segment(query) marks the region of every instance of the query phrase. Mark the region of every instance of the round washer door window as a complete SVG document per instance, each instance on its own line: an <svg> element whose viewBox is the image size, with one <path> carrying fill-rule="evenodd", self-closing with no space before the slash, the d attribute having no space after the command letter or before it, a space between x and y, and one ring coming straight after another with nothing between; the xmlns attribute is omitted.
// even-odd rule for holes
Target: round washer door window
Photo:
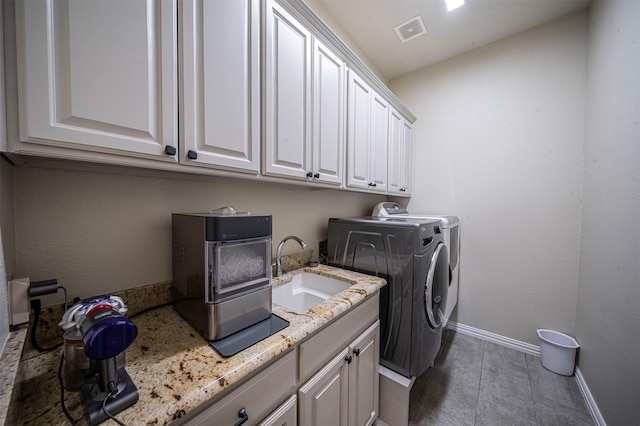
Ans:
<svg viewBox="0 0 640 426"><path fill-rule="evenodd" d="M449 286L449 259L448 252L445 245L440 243L436 248L431 260L425 284L425 309L429 325L434 329L441 327L445 314L448 290Z"/></svg>

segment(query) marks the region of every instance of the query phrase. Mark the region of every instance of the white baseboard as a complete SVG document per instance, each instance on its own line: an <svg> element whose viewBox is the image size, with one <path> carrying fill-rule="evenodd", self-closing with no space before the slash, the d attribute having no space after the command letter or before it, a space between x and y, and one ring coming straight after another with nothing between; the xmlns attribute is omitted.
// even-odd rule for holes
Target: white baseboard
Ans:
<svg viewBox="0 0 640 426"><path fill-rule="evenodd" d="M448 329L474 337L536 356L540 356L540 350L539 346L520 341L466 325L449 321L447 325ZM589 411L593 419L597 426L606 426L606 423L597 405L579 368L576 366L574 375L579 388Z"/></svg>
<svg viewBox="0 0 640 426"><path fill-rule="evenodd" d="M606 426L606 423L588 387L583 375L578 367L576 366L574 374L579 388L582 394L588 409L593 419L597 426Z"/></svg>
<svg viewBox="0 0 640 426"><path fill-rule="evenodd" d="M457 332L468 335L503 346L536 356L540 356L540 351L539 346L520 341L473 327L449 321L446 327Z"/></svg>

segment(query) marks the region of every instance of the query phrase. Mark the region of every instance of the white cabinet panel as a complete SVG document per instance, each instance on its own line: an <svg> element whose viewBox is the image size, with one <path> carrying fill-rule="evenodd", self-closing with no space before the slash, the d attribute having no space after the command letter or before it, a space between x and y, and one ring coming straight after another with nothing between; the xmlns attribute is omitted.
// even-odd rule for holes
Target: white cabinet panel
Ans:
<svg viewBox="0 0 640 426"><path fill-rule="evenodd" d="M268 2L266 13L266 50L265 89L266 97L265 106L266 110L265 137L265 173L278 174L306 178L307 172L307 159L310 148L310 117L311 71L310 67L311 43L311 33L274 2Z"/></svg>
<svg viewBox="0 0 640 426"><path fill-rule="evenodd" d="M304 425L353 425L360 426L371 425L377 416L379 388L378 379L379 347L379 321L377 320L353 340L348 346L328 362L299 389L300 413L300 423Z"/></svg>
<svg viewBox="0 0 640 426"><path fill-rule="evenodd" d="M379 191L386 191L387 187L387 166L388 144L388 134L389 106L386 100L379 95L374 90L372 100L372 117L371 154L370 181L374 190Z"/></svg>
<svg viewBox="0 0 640 426"><path fill-rule="evenodd" d="M313 163L312 168L313 178L321 181L334 183L338 185L342 183L342 177L345 130L345 98L344 93L345 71L344 62L318 40L314 39L313 72Z"/></svg>
<svg viewBox="0 0 640 426"><path fill-rule="evenodd" d="M379 192L386 192L387 182L388 118L389 105L386 100L379 95L361 78L350 69L349 74L347 157L347 186L368 189Z"/></svg>
<svg viewBox="0 0 640 426"><path fill-rule="evenodd" d="M400 190L403 195L410 195L412 187L412 171L413 167L412 158L413 129L413 125L405 119L403 121L403 144L401 152L404 160L402 164L401 177L402 177Z"/></svg>
<svg viewBox="0 0 640 426"><path fill-rule="evenodd" d="M370 149L371 119L370 108L373 90L356 74L351 70L349 70L348 121L348 137L347 156L348 160L347 173L347 185L353 187L366 188L370 187L369 175L370 161Z"/></svg>
<svg viewBox="0 0 640 426"><path fill-rule="evenodd" d="M258 425L261 426L297 426L297 397L293 395Z"/></svg>
<svg viewBox="0 0 640 426"><path fill-rule="evenodd" d="M188 164L209 165L258 172L260 163L260 65L259 0L184 0L182 4L181 33L181 117L181 161Z"/></svg>
<svg viewBox="0 0 640 426"><path fill-rule="evenodd" d="M16 31L19 85L20 139L24 141L90 150L177 160L164 154L165 146L177 147L177 49L177 1L144 2L95 0L90 2L45 0L16 2Z"/></svg>
<svg viewBox="0 0 640 426"><path fill-rule="evenodd" d="M377 321L349 346L349 351L352 357L352 361L349 366L349 393L350 397L349 420L349 425L371 425L376 418L379 410L379 382L378 375L379 353L379 321Z"/></svg>
<svg viewBox="0 0 640 426"><path fill-rule="evenodd" d="M388 175L388 192L399 193L401 186L401 177L403 162L401 149L404 130L403 127L403 118L394 108L390 108L389 123L389 128Z"/></svg>
<svg viewBox="0 0 640 426"><path fill-rule="evenodd" d="M304 425L325 425L346 426L348 422L348 401L349 397L348 376L348 364L345 360L348 352L346 347L321 370L299 389L300 411L300 423Z"/></svg>
<svg viewBox="0 0 640 426"><path fill-rule="evenodd" d="M388 180L388 192L405 196L410 195L412 172L411 145L412 141L412 125L397 111L392 107L390 107L389 123Z"/></svg>

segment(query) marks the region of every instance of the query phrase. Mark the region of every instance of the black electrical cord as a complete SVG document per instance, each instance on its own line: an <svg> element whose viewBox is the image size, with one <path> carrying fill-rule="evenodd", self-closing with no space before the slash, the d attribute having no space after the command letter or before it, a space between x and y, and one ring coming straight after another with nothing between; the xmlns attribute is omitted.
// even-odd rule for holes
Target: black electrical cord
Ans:
<svg viewBox="0 0 640 426"><path fill-rule="evenodd" d="M108 411L106 406L108 399L114 396L118 392L117 385L112 381L111 380L108 384L110 391L107 395L105 399L103 401L102 408L104 413L111 419L121 426L127 426Z"/></svg>
<svg viewBox="0 0 640 426"><path fill-rule="evenodd" d="M130 319L154 310L168 306L172 306L174 302L170 302L166 303L149 308L145 309L134 314L127 317Z"/></svg>
<svg viewBox="0 0 640 426"><path fill-rule="evenodd" d="M40 346L36 341L36 331L41 311L41 304L40 299L32 299L31 302L31 308L34 312L34 317L30 335L31 341L32 346L40 352L44 352L52 350L62 346L62 342L50 347L46 348Z"/></svg>
<svg viewBox="0 0 640 426"><path fill-rule="evenodd" d="M64 358L64 352L62 352L58 372L58 379L60 387L61 406L64 413L67 418L73 426L77 425L76 424L77 420L73 419L71 415L68 411L65 404L64 393L64 385L62 375L62 370Z"/></svg>

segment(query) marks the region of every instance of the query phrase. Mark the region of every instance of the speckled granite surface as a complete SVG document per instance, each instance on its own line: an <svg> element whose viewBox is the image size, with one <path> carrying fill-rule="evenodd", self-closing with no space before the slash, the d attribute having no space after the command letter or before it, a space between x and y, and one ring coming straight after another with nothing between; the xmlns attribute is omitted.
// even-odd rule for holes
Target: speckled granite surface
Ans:
<svg viewBox="0 0 640 426"><path fill-rule="evenodd" d="M20 397L19 390L14 384L18 381L21 355L27 332L27 328L23 328L10 333L6 342L0 361L0 425L10 425L17 424L18 410L18 406L17 401Z"/></svg>
<svg viewBox="0 0 640 426"><path fill-rule="evenodd" d="M127 351L127 371L138 388L140 395L139 401L133 406L118 414L118 418L126 424L167 424L184 415L190 410L215 397L221 397L231 387L276 358L317 330L376 292L385 284L384 280L322 265L293 271L293 274L306 271L347 280L353 283L351 287L303 313L288 311L274 304L274 313L290 321L290 326L270 337L231 357L223 358L185 321L169 306L150 311L132 319L138 328L138 337ZM23 398L17 403L20 407L20 424L68 424L61 408L57 375L61 349L31 357L23 357L24 377L22 382L23 388ZM79 393L65 392L65 403L72 416L82 424L87 422ZM274 287L289 280L291 276L285 276L273 279Z"/></svg>

